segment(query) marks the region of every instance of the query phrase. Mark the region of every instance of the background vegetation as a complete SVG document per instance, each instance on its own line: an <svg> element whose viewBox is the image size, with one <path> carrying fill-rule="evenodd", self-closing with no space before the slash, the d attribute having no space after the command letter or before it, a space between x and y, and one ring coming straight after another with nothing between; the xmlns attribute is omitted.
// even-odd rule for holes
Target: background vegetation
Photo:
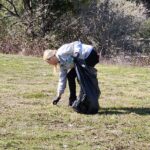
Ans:
<svg viewBox="0 0 150 150"><path fill-rule="evenodd" d="M143 0L144 1L134 0L92 0L94 1L86 0L55 0L51 1L47 0L0 0L0 51L4 53L20 53L28 55L30 54L37 55L41 55L44 49L51 48L57 48L66 42L69 42L80 39L83 42L87 43L92 44L96 47L99 52L101 56L115 56L121 53L130 55L131 54L139 53L148 55L150 51L150 43L149 38L150 36L149 1Z"/></svg>

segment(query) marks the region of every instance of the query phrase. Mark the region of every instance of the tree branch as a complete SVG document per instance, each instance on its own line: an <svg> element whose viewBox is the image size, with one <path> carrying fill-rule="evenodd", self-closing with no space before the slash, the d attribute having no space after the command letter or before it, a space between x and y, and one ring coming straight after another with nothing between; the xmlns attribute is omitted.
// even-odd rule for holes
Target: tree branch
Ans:
<svg viewBox="0 0 150 150"><path fill-rule="evenodd" d="M13 8L14 10L13 15L14 13L16 17L20 17L14 3L13 4L13 0L6 0ZM12 12L12 11L11 10L11 12Z"/></svg>

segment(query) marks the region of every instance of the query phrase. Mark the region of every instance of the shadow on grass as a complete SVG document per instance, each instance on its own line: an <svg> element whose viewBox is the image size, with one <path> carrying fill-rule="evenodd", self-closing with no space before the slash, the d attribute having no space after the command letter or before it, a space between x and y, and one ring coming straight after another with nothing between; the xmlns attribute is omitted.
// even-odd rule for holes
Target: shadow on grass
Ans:
<svg viewBox="0 0 150 150"><path fill-rule="evenodd" d="M99 114L102 115L103 114L108 115L112 115L116 114L120 115L134 113L140 115L150 115L150 108L138 107L139 108L129 107L117 107L119 108L114 107L110 107L108 108L100 108Z"/></svg>

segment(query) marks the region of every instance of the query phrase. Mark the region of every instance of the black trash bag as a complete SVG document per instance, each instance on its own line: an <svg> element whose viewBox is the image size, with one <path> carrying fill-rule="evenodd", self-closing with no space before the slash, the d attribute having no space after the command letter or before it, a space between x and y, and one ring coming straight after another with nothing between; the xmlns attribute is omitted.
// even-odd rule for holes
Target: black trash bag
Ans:
<svg viewBox="0 0 150 150"><path fill-rule="evenodd" d="M98 101L100 94L100 90L98 84L97 75L97 71L96 69L92 67L86 66L85 61L80 59L76 59L74 60L75 64L75 68L80 87L80 93L78 99L73 103L72 107L76 112L86 114L95 114L97 113L99 109L99 105Z"/></svg>

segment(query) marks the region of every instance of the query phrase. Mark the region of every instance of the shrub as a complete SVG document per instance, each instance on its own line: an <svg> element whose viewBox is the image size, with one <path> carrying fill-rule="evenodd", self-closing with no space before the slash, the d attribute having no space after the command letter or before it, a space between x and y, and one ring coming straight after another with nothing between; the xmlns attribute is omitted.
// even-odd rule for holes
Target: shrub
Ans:
<svg viewBox="0 0 150 150"><path fill-rule="evenodd" d="M145 14L146 10L142 4L137 5L133 2L122 0L95 0L91 2L89 1L80 0L76 2L70 1L69 0L67 4L65 0L64 3L60 3L60 5L65 7L60 9L54 5L59 1L54 1L54 4L49 3L43 4L40 2L31 4L33 5L32 10L31 10L26 6L24 11L21 11L22 13L21 17L13 21L13 18L9 19L11 23L7 29L7 36L12 40L12 44L17 42L19 43L18 50L19 51L25 50L27 54L31 53L32 54L40 55L44 48L57 48L63 44L67 42L71 42L79 39L83 42L90 44L93 44L102 56L107 55L116 55L123 51L126 53L144 52L141 47L135 39L142 37L146 38L149 30L148 27L149 22L145 22L146 18ZM4 48L2 48L4 44L3 45L1 41L1 49L8 51ZM143 21L146 23L142 25Z"/></svg>

